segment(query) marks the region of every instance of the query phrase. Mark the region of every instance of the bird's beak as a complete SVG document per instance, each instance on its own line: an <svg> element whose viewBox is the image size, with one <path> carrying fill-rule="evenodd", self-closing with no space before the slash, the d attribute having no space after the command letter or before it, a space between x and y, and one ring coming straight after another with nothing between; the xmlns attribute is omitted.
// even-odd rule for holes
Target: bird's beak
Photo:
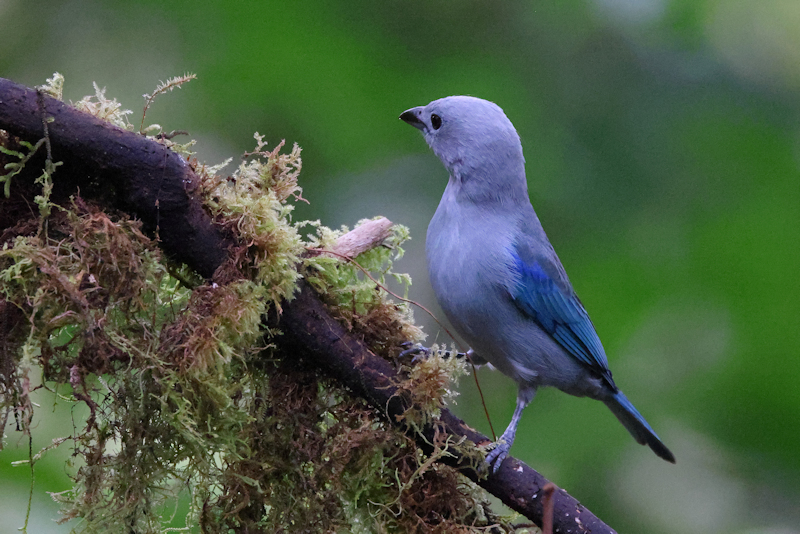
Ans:
<svg viewBox="0 0 800 534"><path fill-rule="evenodd" d="M398 117L407 123L412 126L421 130L425 129L425 124L419 117L423 108L424 107L416 107L405 111Z"/></svg>

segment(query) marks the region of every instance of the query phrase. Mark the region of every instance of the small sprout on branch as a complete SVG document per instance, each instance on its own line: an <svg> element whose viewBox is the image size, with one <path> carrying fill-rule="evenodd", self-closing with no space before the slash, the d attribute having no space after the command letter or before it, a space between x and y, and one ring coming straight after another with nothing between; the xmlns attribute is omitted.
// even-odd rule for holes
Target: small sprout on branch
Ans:
<svg viewBox="0 0 800 534"><path fill-rule="evenodd" d="M171 91L176 88L181 88L182 85L192 80L197 78L196 74L188 73L181 76L179 76L168 79L166 82L160 81L153 93L143 95L145 101L139 133L144 133L144 123L146 114L149 107L153 102L157 96Z"/></svg>

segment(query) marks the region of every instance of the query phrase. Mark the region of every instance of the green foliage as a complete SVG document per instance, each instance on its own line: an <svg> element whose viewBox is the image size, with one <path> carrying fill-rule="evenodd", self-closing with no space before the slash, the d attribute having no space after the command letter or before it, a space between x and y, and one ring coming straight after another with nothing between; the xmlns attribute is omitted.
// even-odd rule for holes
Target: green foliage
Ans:
<svg viewBox="0 0 800 534"><path fill-rule="evenodd" d="M206 199L206 204L221 225L227 228L238 238L240 246L231 253L234 268L261 286L273 304L279 307L281 300L290 297L300 276L296 269L303 248L297 228L291 223L290 216L294 206L287 203L289 198L302 199L301 191L296 182L302 166L299 147L295 144L290 154L280 154L285 142L281 142L271 151L266 151L263 137L256 133L257 146L253 152L244 155L250 160L242 162L233 175L227 178L217 177L201 166L202 192Z"/></svg>
<svg viewBox="0 0 800 534"><path fill-rule="evenodd" d="M389 278L409 288L410 277L392 272L392 261L401 257L408 230L398 226L383 244L355 258L362 268L328 255L304 256L304 250L330 247L347 229L333 231L317 223L291 221L292 200L303 200L297 180L301 167L299 146L282 154L283 141L270 151L257 133L257 145L229 178L216 175L219 168L192 163L201 178L201 191L208 211L235 239L228 263L218 270L213 283L191 283L184 267L171 265L137 221L108 213L76 196L67 207L50 203L54 165L43 174L39 215L17 227L0 252L0 296L26 318L9 336L14 366L0 369L0 406L6 415L13 409L24 433L33 433L30 388L35 370L40 367L46 389L60 391L54 402L87 405L87 416L70 436L56 438L56 445L69 442L79 460L70 469L74 487L54 495L77 532L156 533L180 521L165 511L188 501L187 515L180 529L214 532L252 531L323 532L465 532L497 522L499 531L508 528L485 506L483 493L456 473L433 462L455 444L442 442L432 458L424 458L410 439L382 422L370 407L286 354L279 358L271 341L280 333L265 329L262 318L291 297L303 275L324 299L332 313L377 354L393 360L403 341L422 339L407 305L392 302L382 286ZM404 416L412 426L432 421L448 397L464 363L434 356L420 365L405 368L408 377L396 385L419 405ZM79 101L84 110L126 127L126 113L95 86L95 96ZM303 241L298 229L311 224L317 233ZM31 469L43 455L30 453Z"/></svg>

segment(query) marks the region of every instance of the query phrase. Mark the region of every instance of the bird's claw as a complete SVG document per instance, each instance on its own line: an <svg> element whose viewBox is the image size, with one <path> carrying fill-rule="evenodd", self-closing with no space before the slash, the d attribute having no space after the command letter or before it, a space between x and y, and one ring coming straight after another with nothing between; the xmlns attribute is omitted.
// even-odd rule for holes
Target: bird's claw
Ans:
<svg viewBox="0 0 800 534"><path fill-rule="evenodd" d="M508 455L511 446L502 437L496 441L490 444L485 448L488 452L485 459L486 463L490 468L492 473L495 473Z"/></svg>
<svg viewBox="0 0 800 534"><path fill-rule="evenodd" d="M401 344L402 347L408 347L399 354L399 358L402 358L413 355L414 356L412 360L414 363L421 358L427 358L431 352L431 348L425 347L419 343L415 343L408 341Z"/></svg>
<svg viewBox="0 0 800 534"><path fill-rule="evenodd" d="M414 356L412 362L415 363L422 358L426 358L435 353L446 359L454 355L457 358L464 358L469 353L455 352L448 350L444 350L438 349L434 351L433 348L425 347L419 343L415 343L409 341L401 343L401 347L408 347L397 355L401 358L412 355Z"/></svg>

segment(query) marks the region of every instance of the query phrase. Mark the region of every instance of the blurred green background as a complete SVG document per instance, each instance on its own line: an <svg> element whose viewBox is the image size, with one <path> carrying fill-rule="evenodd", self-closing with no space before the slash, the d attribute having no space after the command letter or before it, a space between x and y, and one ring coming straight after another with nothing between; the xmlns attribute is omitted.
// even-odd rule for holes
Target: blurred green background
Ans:
<svg viewBox="0 0 800 534"><path fill-rule="evenodd" d="M142 95L170 77L193 71L199 79L155 101L146 118L168 129L189 129L200 159L214 164L253 148L256 130L273 145L283 139L304 147L301 182L310 205L297 208L296 219L312 218L334 227L381 214L410 227L414 238L396 269L413 274L411 297L435 309L424 266L424 233L448 177L417 131L396 119L403 110L449 94L471 94L501 105L522 136L532 202L605 344L616 381L675 453L679 463L670 466L634 442L602 404L544 389L524 415L513 453L567 490L621 533L800 533L800 295L797 278L800 252L800 2L793 0L545 0L533 2L352 0L342 1L249 2L0 0L0 75L28 85L41 84L57 70L66 76L65 98L75 100L92 93L93 80L141 119ZM30 480L29 469L9 464L27 456L27 442L11 426L6 429L6 449L0 453L0 534L22 526ZM70 526L53 524L57 509L44 492L68 489L68 444L38 464L30 532L65 532ZM480 376L495 429L503 430L513 411L516 386L498 373L482 369ZM52 395L41 395L34 450L71 431L81 416L56 407ZM472 380L467 376L455 411L479 430L489 432ZM433 340L448 341L420 311L415 314Z"/></svg>

